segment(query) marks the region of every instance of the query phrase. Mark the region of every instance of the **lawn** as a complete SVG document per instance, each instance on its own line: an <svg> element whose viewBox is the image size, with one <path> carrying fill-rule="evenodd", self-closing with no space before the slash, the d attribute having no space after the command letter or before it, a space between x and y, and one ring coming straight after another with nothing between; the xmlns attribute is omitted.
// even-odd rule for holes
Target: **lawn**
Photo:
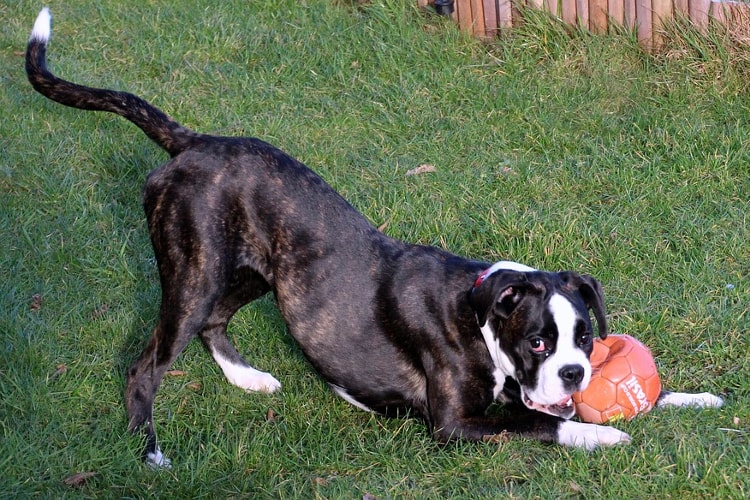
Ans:
<svg viewBox="0 0 750 500"><path fill-rule="evenodd" d="M500 443L436 445L418 420L379 418L352 407L329 391L295 346L269 296L241 310L230 326L230 336L255 367L273 372L284 388L273 395L246 394L228 383L197 340L179 357L156 399L155 416L162 448L175 464L171 470L153 471L139 462L140 439L127 433L123 400L124 372L145 345L156 318L160 291L139 197L146 174L168 157L123 118L65 108L36 94L25 79L22 52L41 3L24 0L0 0L0 115L0 336L0 497L153 497L488 498L748 498L750 487L750 46L715 31L705 39L682 27L671 28L670 50L647 56L628 33L592 37L533 15L525 26L488 45L463 35L449 21L420 13L410 1L376 0L365 6L336 0L49 1L55 23L48 58L55 73L85 84L127 90L143 96L186 125L206 133L260 136L304 161L389 235L489 261L508 259L549 270L569 269L594 275L604 284L611 332L633 334L653 349L666 388L722 394L727 403L719 410L661 410L615 425L633 436L630 446L587 452L518 439ZM434 165L434 173L405 175L421 165Z"/></svg>

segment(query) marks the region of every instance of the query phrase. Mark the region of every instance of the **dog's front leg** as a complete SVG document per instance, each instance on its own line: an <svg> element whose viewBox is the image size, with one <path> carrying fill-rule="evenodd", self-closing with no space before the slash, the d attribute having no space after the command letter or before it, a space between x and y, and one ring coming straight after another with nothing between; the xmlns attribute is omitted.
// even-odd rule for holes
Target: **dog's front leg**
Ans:
<svg viewBox="0 0 750 500"><path fill-rule="evenodd" d="M454 413L438 412L441 414L434 420L433 435L438 441L443 442L459 439L474 441L486 441L513 435L524 436L544 442L552 443L558 442L557 431L563 420L536 412L532 412L519 408L520 413L504 415L475 415L471 416Z"/></svg>
<svg viewBox="0 0 750 500"><path fill-rule="evenodd" d="M518 435L544 442L589 449L593 449L600 446L610 446L630 442L630 436L612 427L602 426L571 421L559 417L528 409L520 404L511 403L497 415L488 415L487 410L493 402L493 394L491 388L487 388L483 391L476 391L480 386L477 380L467 379L467 384L455 384L457 377L443 375L434 379L431 392L428 396L430 412L429 424L436 439L443 442L455 439L463 439L475 441L484 441L507 435Z"/></svg>
<svg viewBox="0 0 750 500"><path fill-rule="evenodd" d="M443 421L435 426L433 431L437 439L442 442L454 439L464 439L476 441L485 441L510 435L522 436L544 442L553 443L590 450L600 447L612 446L631 442L627 434L612 427L576 422L534 411L519 409L519 413L512 415L461 417L457 418L453 417L443 418Z"/></svg>
<svg viewBox="0 0 750 500"><path fill-rule="evenodd" d="M662 407L683 407L706 408L718 408L722 406L724 402L722 398L706 392L697 394L665 391L662 391L657 401L657 406Z"/></svg>

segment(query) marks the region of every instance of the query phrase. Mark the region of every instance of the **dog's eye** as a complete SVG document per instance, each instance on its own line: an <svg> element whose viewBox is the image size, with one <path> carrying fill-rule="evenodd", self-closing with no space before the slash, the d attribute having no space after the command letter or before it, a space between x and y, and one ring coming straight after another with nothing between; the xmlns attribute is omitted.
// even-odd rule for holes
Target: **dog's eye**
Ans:
<svg viewBox="0 0 750 500"><path fill-rule="evenodd" d="M586 325L583 321L578 321L576 325L576 337L578 346L584 346L591 343L592 339L592 333L590 329Z"/></svg>
<svg viewBox="0 0 750 500"><path fill-rule="evenodd" d="M540 338L535 338L530 340L530 343L532 351L536 353L544 353L547 349L546 343Z"/></svg>

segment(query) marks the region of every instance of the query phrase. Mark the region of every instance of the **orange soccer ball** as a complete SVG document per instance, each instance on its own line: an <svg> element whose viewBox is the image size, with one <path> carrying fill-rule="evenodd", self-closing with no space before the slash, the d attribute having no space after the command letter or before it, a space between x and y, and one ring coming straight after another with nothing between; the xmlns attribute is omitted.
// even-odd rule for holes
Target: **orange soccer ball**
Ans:
<svg viewBox="0 0 750 500"><path fill-rule="evenodd" d="M589 386L583 391L573 394L576 414L584 421L599 424L621 419L630 420L639 414L649 412L656 402L661 392L661 383L653 357L649 349L636 339L628 335L610 335L605 339L595 339L591 357L592 375Z"/></svg>

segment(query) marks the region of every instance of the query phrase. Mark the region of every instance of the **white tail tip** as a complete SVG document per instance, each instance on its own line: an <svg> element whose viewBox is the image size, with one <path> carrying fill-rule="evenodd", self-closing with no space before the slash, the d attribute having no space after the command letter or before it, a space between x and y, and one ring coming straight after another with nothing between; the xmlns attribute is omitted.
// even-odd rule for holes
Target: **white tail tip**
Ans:
<svg viewBox="0 0 750 500"><path fill-rule="evenodd" d="M49 40L51 33L51 15L48 7L44 7L38 15L31 33L30 40L40 41L45 43Z"/></svg>

